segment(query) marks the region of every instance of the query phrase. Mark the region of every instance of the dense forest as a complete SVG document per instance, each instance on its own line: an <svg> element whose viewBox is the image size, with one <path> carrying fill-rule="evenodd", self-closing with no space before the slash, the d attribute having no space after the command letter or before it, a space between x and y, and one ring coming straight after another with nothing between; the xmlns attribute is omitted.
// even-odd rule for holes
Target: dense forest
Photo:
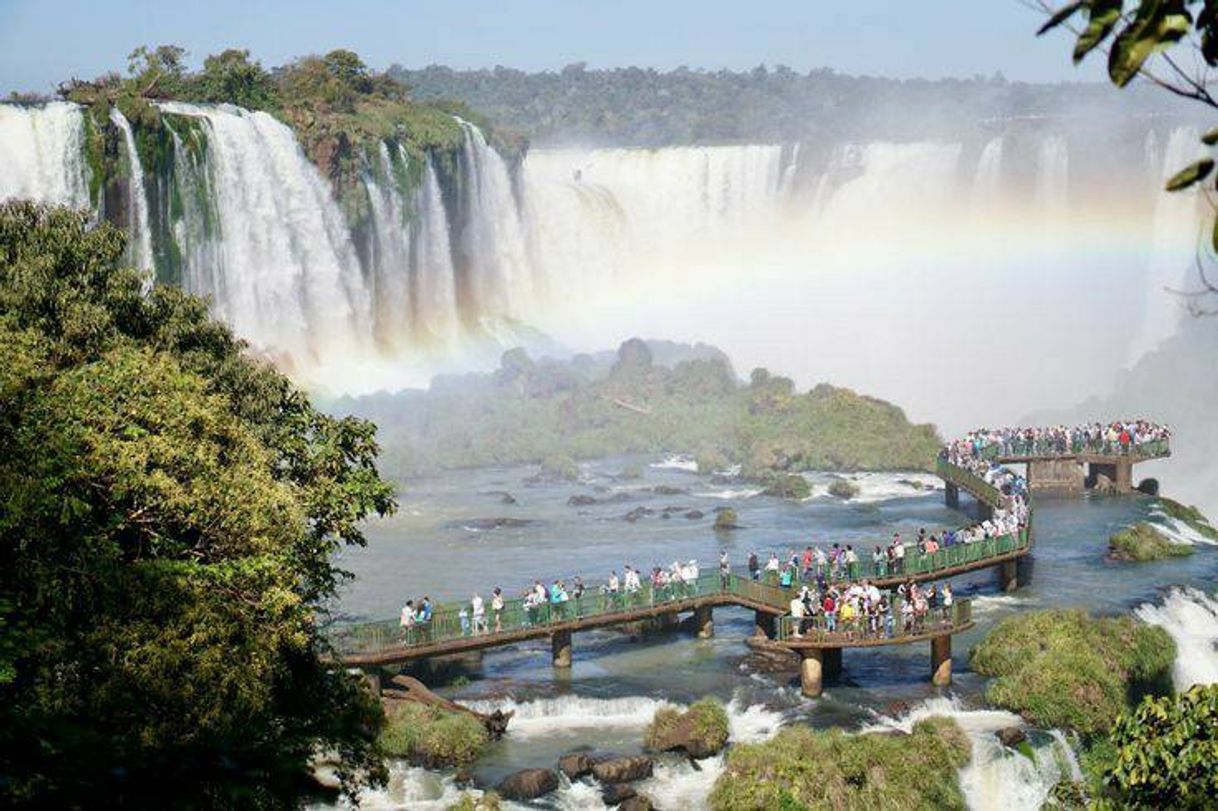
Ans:
<svg viewBox="0 0 1218 811"><path fill-rule="evenodd" d="M832 470L922 469L929 466L940 443L933 426L911 424L897 406L825 383L799 394L791 380L758 368L741 384L724 353L714 348L633 339L623 343L617 352L578 355L568 361L531 358L522 348L506 352L496 373L437 378L429 389L330 402L327 407L377 421L388 475L404 478L436 469L531 462L551 463L566 458L592 458L631 453L680 453L695 456L701 468L711 472L739 464L746 478L765 482L783 471Z"/></svg>
<svg viewBox="0 0 1218 811"><path fill-rule="evenodd" d="M1007 81L999 75L969 79L905 80L841 75L827 68L800 73L784 66L740 72L694 70L683 67L666 72L634 67L592 71L581 63L553 72L530 73L508 68L461 70L435 65L415 70L394 66L387 73L408 85L417 99L459 99L500 124L540 142L649 146L766 141L834 140L853 137L909 139L952 135L958 138L960 126L996 127L1004 121L1055 116L1081 118L1106 112L1123 116L1182 113L1178 101L1139 87L1117 97L1105 85L1084 83L1034 84Z"/></svg>

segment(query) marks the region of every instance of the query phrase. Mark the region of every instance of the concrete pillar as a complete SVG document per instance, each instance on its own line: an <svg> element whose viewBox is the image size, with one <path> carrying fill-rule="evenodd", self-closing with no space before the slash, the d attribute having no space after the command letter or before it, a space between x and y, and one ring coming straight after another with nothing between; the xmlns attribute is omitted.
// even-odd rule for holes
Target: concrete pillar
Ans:
<svg viewBox="0 0 1218 811"><path fill-rule="evenodd" d="M1018 588L1017 571L1017 560L1006 560L1000 566L999 575L1001 591L1013 591Z"/></svg>
<svg viewBox="0 0 1218 811"><path fill-rule="evenodd" d="M774 621L774 617L767 612L759 611L755 611L755 625L754 636L764 637L773 639L775 635Z"/></svg>
<svg viewBox="0 0 1218 811"><path fill-rule="evenodd" d="M959 490L958 486L950 482L945 482L945 503L947 507L954 509L959 509Z"/></svg>
<svg viewBox="0 0 1218 811"><path fill-rule="evenodd" d="M946 686L951 684L952 678L951 667L952 663L951 654L951 636L946 634L931 639L932 669L932 683L937 686Z"/></svg>
<svg viewBox="0 0 1218 811"><path fill-rule="evenodd" d="M822 668L823 661L822 650L817 648L811 648L801 650L801 692L805 697L814 698L820 696L822 692Z"/></svg>
<svg viewBox="0 0 1218 811"><path fill-rule="evenodd" d="M552 646L553 664L554 668L567 669L572 666L572 636L569 630L555 631L551 636Z"/></svg>
<svg viewBox="0 0 1218 811"><path fill-rule="evenodd" d="M694 616L694 621L697 638L702 639L708 639L714 637L713 614L711 606L702 606L695 609Z"/></svg>
<svg viewBox="0 0 1218 811"><path fill-rule="evenodd" d="M1128 459L1120 459L1114 464L1115 470L1114 484L1116 492L1124 494L1131 492L1132 488L1132 461Z"/></svg>
<svg viewBox="0 0 1218 811"><path fill-rule="evenodd" d="M661 629L670 629L679 625L679 615L675 612L666 612L657 616L657 626Z"/></svg>
<svg viewBox="0 0 1218 811"><path fill-rule="evenodd" d="M842 666L842 648L827 648L823 650L823 668L825 677L835 677L841 674Z"/></svg>

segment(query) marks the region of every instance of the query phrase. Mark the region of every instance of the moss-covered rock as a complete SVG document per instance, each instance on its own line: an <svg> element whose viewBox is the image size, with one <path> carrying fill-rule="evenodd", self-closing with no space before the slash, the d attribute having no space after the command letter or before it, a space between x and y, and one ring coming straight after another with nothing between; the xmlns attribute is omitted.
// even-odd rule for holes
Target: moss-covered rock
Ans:
<svg viewBox="0 0 1218 811"><path fill-rule="evenodd" d="M972 669L983 675L995 677L986 691L989 702L1020 713L1039 726L1074 729L1085 736L1101 735L1111 729L1121 711L1144 694L1168 692L1176 648L1171 636L1161 628L1146 625L1128 617L1095 619L1082 610L1053 610L1028 613L1004 620L971 652Z"/></svg>
<svg viewBox="0 0 1218 811"><path fill-rule="evenodd" d="M714 808L734 811L807 808L828 809L963 809L965 805L956 772L970 760L971 748L965 733L949 718L930 718L915 724L910 735L849 734L837 729L821 731L802 726L785 728L766 743L737 745L728 755L724 773L717 780L709 801Z"/></svg>
<svg viewBox="0 0 1218 811"><path fill-rule="evenodd" d="M684 711L671 707L659 708L644 733L644 747L655 752L682 750L694 758L704 758L716 754L723 749L729 738L729 719L723 704L712 697L706 697L696 702Z"/></svg>
<svg viewBox="0 0 1218 811"><path fill-rule="evenodd" d="M1117 560L1143 562L1190 555L1193 551L1192 545L1174 542L1154 525L1147 522L1139 522L1112 535L1109 540L1109 557Z"/></svg>
<svg viewBox="0 0 1218 811"><path fill-rule="evenodd" d="M459 800L448 807L448 811L500 811L501 805L499 797L495 792L486 792L479 796L471 792L463 792Z"/></svg>
<svg viewBox="0 0 1218 811"><path fill-rule="evenodd" d="M720 531L724 531L733 530L739 528L737 512L733 509L729 508L722 508L717 511L713 529Z"/></svg>
<svg viewBox="0 0 1218 811"><path fill-rule="evenodd" d="M858 495L860 491L859 487L851 481L839 478L834 480L829 484L828 489L829 494L841 499L846 500L852 499Z"/></svg>
<svg viewBox="0 0 1218 811"><path fill-rule="evenodd" d="M483 724L473 715L449 711L413 702L396 702L386 707L386 725L380 737L380 744L386 755L407 759L414 763L431 768L440 768L468 765L478 757L489 742L489 735Z"/></svg>
<svg viewBox="0 0 1218 811"><path fill-rule="evenodd" d="M792 499L806 499L811 493L811 486L805 478L797 474L777 473L766 478L764 494L781 498Z"/></svg>
<svg viewBox="0 0 1218 811"><path fill-rule="evenodd" d="M579 468L576 462L569 456L555 454L547 457L541 463L540 475L542 479L552 481L576 481L579 477Z"/></svg>

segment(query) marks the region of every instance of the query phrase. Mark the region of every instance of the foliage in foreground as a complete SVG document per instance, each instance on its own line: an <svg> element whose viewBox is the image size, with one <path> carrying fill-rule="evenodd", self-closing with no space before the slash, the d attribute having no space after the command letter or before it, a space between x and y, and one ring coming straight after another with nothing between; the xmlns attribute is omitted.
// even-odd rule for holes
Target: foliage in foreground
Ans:
<svg viewBox="0 0 1218 811"><path fill-rule="evenodd" d="M1182 694L1163 698L1146 697L1136 710L1122 716L1113 729L1114 763L1107 777L1108 784L1122 804L1137 807L1166 808L1210 808L1218 794L1218 684L1195 686Z"/></svg>
<svg viewBox="0 0 1218 811"><path fill-rule="evenodd" d="M1047 610L1022 614L1000 622L971 653L972 668L982 675L995 677L986 690L990 703L1022 714L1040 727L1072 729L1087 737L1101 736L1111 730L1120 712L1145 694L1170 692L1170 675L1176 652L1175 642L1164 629L1146 625L1128 617L1094 619L1082 610Z"/></svg>
<svg viewBox="0 0 1218 811"><path fill-rule="evenodd" d="M1191 555L1194 551L1191 545L1183 543L1175 543L1152 524L1145 522L1139 522L1112 535L1109 540L1109 554L1112 558L1129 561L1144 562Z"/></svg>
<svg viewBox="0 0 1218 811"><path fill-rule="evenodd" d="M382 773L374 742L382 713L353 679L322 662L318 612L342 579L330 556L345 544L363 544L361 520L393 509L392 490L376 473L374 428L368 423L322 416L280 373L249 358L227 328L208 316L206 302L169 287L144 291L140 275L117 267L125 238L109 225L91 229L81 213L17 203L0 207L0 674L0 797L4 803L71 805L104 797L113 804L143 805L169 795L208 805L293 805L306 785L309 761L319 748L334 754L347 790Z"/></svg>
<svg viewBox="0 0 1218 811"><path fill-rule="evenodd" d="M676 361L669 366L656 361L649 343L631 338L601 365L584 356L568 362L536 361L519 348L505 353L497 373L436 380L429 391L340 400L332 407L374 419L381 428L388 470L401 477L447 468L538 462L551 457L597 458L630 453L686 453L712 469L739 463L746 478L775 483L795 498L807 494L799 484L774 473L822 469L853 470L928 469L941 443L933 426L910 424L900 407L824 383L805 393L797 392L792 381L758 368L742 386L724 355L715 350Z"/></svg>
<svg viewBox="0 0 1218 811"><path fill-rule="evenodd" d="M837 729L821 731L801 726L785 728L767 743L736 745L728 755L724 773L717 780L709 801L714 808L734 811L784 809L921 809L925 808L962 809L966 806L958 784L957 770L969 762L971 746L964 732L950 718L932 718L916 722L910 735L877 733L849 734Z"/></svg>
<svg viewBox="0 0 1218 811"><path fill-rule="evenodd" d="M443 768L469 765L478 757L489 742L489 736L483 724L471 714L450 711L413 702L398 702L386 709L387 722L380 738L381 749L389 756L404 758L430 768Z"/></svg>

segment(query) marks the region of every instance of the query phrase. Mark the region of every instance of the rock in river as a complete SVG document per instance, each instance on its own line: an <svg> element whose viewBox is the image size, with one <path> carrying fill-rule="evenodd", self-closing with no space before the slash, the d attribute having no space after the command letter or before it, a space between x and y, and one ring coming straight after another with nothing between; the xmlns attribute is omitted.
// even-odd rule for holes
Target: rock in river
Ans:
<svg viewBox="0 0 1218 811"><path fill-rule="evenodd" d="M554 791L559 786L559 779L557 773L548 769L525 769L510 775L499 784L497 791L503 797L512 800L529 800L534 799Z"/></svg>

